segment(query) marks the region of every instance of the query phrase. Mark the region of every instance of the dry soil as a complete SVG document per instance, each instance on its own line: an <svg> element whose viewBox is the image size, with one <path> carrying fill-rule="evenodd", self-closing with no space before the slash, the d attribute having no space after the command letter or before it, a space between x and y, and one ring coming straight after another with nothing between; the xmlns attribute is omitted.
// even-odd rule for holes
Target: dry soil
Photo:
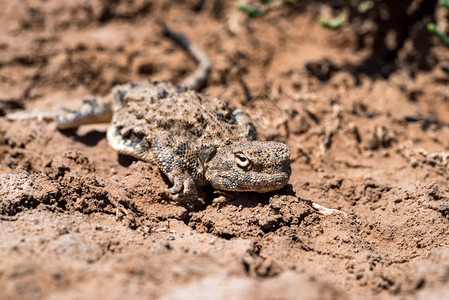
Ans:
<svg viewBox="0 0 449 300"><path fill-rule="evenodd" d="M322 28L316 20L349 11L338 1L274 1L262 17L252 18L234 8L234 1L59 0L0 1L0 116L25 109L54 111L63 106L74 109L82 99L105 94L116 84L147 78L178 82L196 67L191 58L161 32L162 21L200 45L210 55L214 69L204 93L227 101L232 107L245 109L253 116L260 139L285 142L291 150L292 176L288 187L271 194L241 194L228 204L212 205L211 200L195 209L163 199L163 190L168 185L156 167L114 153L105 140L106 125L85 126L76 131L58 132L51 123L9 121L0 117L0 299L150 299L357 299L414 298L423 299L449 297L449 93L449 77L438 67L449 59L449 52L424 29L429 20L446 27L445 9L419 7L407 16L408 2L400 8L378 1L367 15L351 14L350 21L336 32ZM328 215L319 214L305 199L341 211ZM424 3L437 1L414 1L415 5Z"/></svg>

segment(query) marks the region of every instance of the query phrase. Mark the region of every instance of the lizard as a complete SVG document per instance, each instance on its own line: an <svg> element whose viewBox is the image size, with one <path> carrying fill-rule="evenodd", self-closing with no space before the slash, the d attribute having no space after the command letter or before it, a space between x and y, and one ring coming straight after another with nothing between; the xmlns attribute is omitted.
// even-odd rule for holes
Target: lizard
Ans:
<svg viewBox="0 0 449 300"><path fill-rule="evenodd" d="M165 34L180 44L199 63L196 71L177 85L161 80L147 80L114 86L108 95L85 100L78 110L61 109L55 114L37 114L37 118L53 121L59 130L73 129L85 124L110 122L106 136L110 146L118 152L157 165L173 185L165 190L166 196L175 201L194 201L198 196L198 187L210 185L215 189L226 192L254 192L263 193L281 189L288 183L291 173L289 148L284 144L272 141L257 141L256 130L248 115L240 110L231 110L228 105L216 98L207 96L197 92L206 82L211 69L210 59L204 51L179 33L164 26ZM8 119L28 119L30 115L11 114Z"/></svg>

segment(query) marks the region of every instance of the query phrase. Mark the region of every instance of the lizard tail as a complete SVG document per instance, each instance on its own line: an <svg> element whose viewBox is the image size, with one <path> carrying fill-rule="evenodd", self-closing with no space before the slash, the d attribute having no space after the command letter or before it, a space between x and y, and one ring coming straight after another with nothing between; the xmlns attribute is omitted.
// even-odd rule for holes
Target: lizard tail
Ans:
<svg viewBox="0 0 449 300"><path fill-rule="evenodd" d="M197 69L180 83L182 85L190 89L198 91L205 86L209 75L211 71L211 62L207 54L198 46L190 41L183 35L179 33L174 31L168 27L164 23L163 26L164 34L172 39L177 43L194 58L198 65Z"/></svg>
<svg viewBox="0 0 449 300"><path fill-rule="evenodd" d="M61 109L58 113L40 112L24 112L6 115L7 119L18 120L27 120L50 121L54 121L57 128L62 130L76 128L83 124L102 123L108 122L112 119L113 101L113 97L109 94L108 96L85 100L80 108L76 110ZM169 27L162 25L164 30L164 34L169 37L177 43L195 59L198 64L198 68L180 83L190 89L198 91L205 86L211 70L211 63L207 54L199 47L195 44L191 42L183 35L170 29Z"/></svg>

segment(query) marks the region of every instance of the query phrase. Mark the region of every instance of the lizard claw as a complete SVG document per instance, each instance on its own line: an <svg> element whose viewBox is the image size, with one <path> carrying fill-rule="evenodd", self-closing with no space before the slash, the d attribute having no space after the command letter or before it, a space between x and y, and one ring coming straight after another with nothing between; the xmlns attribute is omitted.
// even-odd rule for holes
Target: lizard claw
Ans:
<svg viewBox="0 0 449 300"><path fill-rule="evenodd" d="M177 180L171 188L165 190L169 193L172 194L177 194L181 192L183 190L184 186L182 181L181 180Z"/></svg>
<svg viewBox="0 0 449 300"><path fill-rule="evenodd" d="M166 195L172 200L179 202L186 200L190 201L195 199L196 197L197 199L197 191L192 179L190 178L185 178L183 179L175 179L174 181L174 185L170 188L165 190Z"/></svg>

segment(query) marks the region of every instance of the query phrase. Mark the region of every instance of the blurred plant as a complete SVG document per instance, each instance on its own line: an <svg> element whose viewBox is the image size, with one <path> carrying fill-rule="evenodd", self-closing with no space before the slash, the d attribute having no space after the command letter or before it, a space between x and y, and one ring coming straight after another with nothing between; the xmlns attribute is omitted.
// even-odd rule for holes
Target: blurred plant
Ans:
<svg viewBox="0 0 449 300"><path fill-rule="evenodd" d="M439 0L438 3L439 5L445 7L447 9L449 9L449 0Z"/></svg>
<svg viewBox="0 0 449 300"><path fill-rule="evenodd" d="M344 17L340 16L340 17L335 18L328 21L321 18L320 18L319 22L322 27L327 29L334 30L338 29L344 24L346 20Z"/></svg>
<svg viewBox="0 0 449 300"><path fill-rule="evenodd" d="M373 1L362 1L358 6L358 12L363 14L366 13L372 9L374 5Z"/></svg>
<svg viewBox="0 0 449 300"><path fill-rule="evenodd" d="M236 3L236 9L247 14L248 16L253 17L259 17L265 14L266 10L255 7L250 5L242 4L238 3L237 5Z"/></svg>
<svg viewBox="0 0 449 300"><path fill-rule="evenodd" d="M432 34L439 38L439 39L445 47L449 48L449 37L438 29L436 25L432 23L429 23L427 26L427 30Z"/></svg>
<svg viewBox="0 0 449 300"><path fill-rule="evenodd" d="M447 48L449 48L449 37L444 33L438 29L437 25L433 23L429 23L427 26L427 30L433 35L437 37L443 45ZM442 6L449 10L449 0L438 0L438 5ZM449 74L449 66L441 66L441 70L446 73Z"/></svg>
<svg viewBox="0 0 449 300"><path fill-rule="evenodd" d="M355 9L356 8L356 4L351 0L342 0L342 1L344 4L345 5L351 9Z"/></svg>
<svg viewBox="0 0 449 300"><path fill-rule="evenodd" d="M427 25L427 29L430 33L439 38L439 39L445 47L449 48L449 37L441 31L438 28L435 23L430 23ZM449 0L438 0L438 5L442 6L449 10Z"/></svg>
<svg viewBox="0 0 449 300"><path fill-rule="evenodd" d="M259 17L264 15L268 9L270 4L275 0L259 0L260 3L262 7L258 7L248 4L237 3L235 7L236 7L236 9L247 14L248 16L253 17Z"/></svg>
<svg viewBox="0 0 449 300"><path fill-rule="evenodd" d="M436 17L435 11L439 4L449 9L449 0L409 0L405 1L393 0L341 0L337 1L318 1L317 7L322 13L317 20L318 25L328 30L338 31L349 27L345 34L337 36L357 49L370 49L369 53L356 66L357 72L383 76L387 78L400 67L400 63L406 58L410 65L410 70L414 71L433 68L435 61L435 55L432 51L432 36L426 32L426 23L435 23ZM429 29L444 42L449 39L440 32L436 30L436 26L430 24ZM382 66L381 69L375 66Z"/></svg>
<svg viewBox="0 0 449 300"><path fill-rule="evenodd" d="M351 0L340 0L343 2L344 6L348 8L351 13L357 12L361 14L365 14L373 8L374 4L372 0L363 1L358 4ZM343 12L341 15L335 18L330 20L326 20L322 18L319 19L319 22L322 27L328 29L333 30L337 30L345 24L346 20L347 19L343 16L347 13ZM449 0L445 0L448 1L449 3Z"/></svg>
<svg viewBox="0 0 449 300"><path fill-rule="evenodd" d="M449 66L442 66L441 69L442 71L448 74L449 74Z"/></svg>

